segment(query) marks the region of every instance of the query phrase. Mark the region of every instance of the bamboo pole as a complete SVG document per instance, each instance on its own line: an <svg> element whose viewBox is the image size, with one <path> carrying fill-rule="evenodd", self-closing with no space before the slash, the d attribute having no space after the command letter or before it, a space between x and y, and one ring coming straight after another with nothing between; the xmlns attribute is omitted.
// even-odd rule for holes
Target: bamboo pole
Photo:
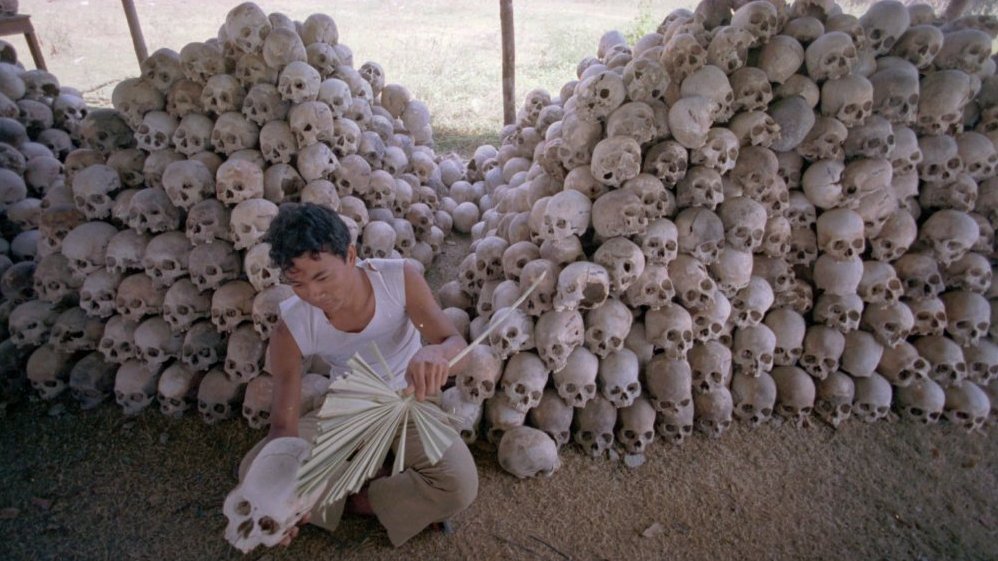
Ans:
<svg viewBox="0 0 998 561"><path fill-rule="evenodd" d="M124 10L136 55L140 65L149 56L135 6L133 0L122 0L122 5Z"/></svg>
<svg viewBox="0 0 998 561"><path fill-rule="evenodd" d="M500 0L500 11L502 46L502 75L503 97L503 108L504 124L512 124L515 120L515 53L512 0Z"/></svg>

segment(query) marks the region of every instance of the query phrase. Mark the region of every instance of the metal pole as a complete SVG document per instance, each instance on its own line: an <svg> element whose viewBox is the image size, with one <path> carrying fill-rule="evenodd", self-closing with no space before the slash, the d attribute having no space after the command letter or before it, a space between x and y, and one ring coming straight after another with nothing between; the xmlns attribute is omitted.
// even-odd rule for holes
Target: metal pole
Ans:
<svg viewBox="0 0 998 561"><path fill-rule="evenodd" d="M515 120L515 54L512 0L500 0L501 35L502 39L502 75L504 124L512 124Z"/></svg>
<svg viewBox="0 0 998 561"><path fill-rule="evenodd" d="M135 52L140 65L148 56L147 49L133 0L122 0L122 4L128 24Z"/></svg>

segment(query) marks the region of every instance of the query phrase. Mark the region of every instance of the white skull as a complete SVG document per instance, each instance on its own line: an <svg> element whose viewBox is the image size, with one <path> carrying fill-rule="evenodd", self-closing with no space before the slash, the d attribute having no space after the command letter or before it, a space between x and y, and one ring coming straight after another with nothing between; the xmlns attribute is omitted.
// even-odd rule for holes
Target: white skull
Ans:
<svg viewBox="0 0 998 561"><path fill-rule="evenodd" d="M805 51L805 59L808 75L817 82L829 79L839 79L849 74L852 68L858 61L857 50L852 39L848 34L841 31L830 31L813 40Z"/></svg>
<svg viewBox="0 0 998 561"><path fill-rule="evenodd" d="M241 322L252 319L252 305L255 292L248 282L241 280L234 280L224 284L213 293L211 307L211 321L219 332L232 333Z"/></svg>
<svg viewBox="0 0 998 561"><path fill-rule="evenodd" d="M236 205L231 214L230 229L236 250L248 249L261 240L278 211L277 205L265 199L256 198L243 201Z"/></svg>
<svg viewBox="0 0 998 561"><path fill-rule="evenodd" d="M114 384L114 392L116 401L122 408L125 415L137 415L150 405L156 394L161 371L160 365L148 365L141 361L132 359L123 363L117 372Z"/></svg>
<svg viewBox="0 0 998 561"><path fill-rule="evenodd" d="M865 248L865 234L862 216L851 210L842 208L837 208L822 213L817 222L817 242L820 249L837 259L844 260L862 254Z"/></svg>
<svg viewBox="0 0 998 561"><path fill-rule="evenodd" d="M169 324L163 317L155 316L141 322L135 330L134 343L137 355L148 365L160 366L173 358L179 358L184 335L173 333Z"/></svg>
<svg viewBox="0 0 998 561"><path fill-rule="evenodd" d="M574 408L564 402L553 388L546 388L538 406L530 410L528 417L531 424L549 436L559 448L569 441L571 433L571 424L574 414Z"/></svg>
<svg viewBox="0 0 998 561"><path fill-rule="evenodd" d="M185 335L181 351L181 362L199 371L206 371L223 359L226 348L226 338L218 332L210 321L198 321L190 328Z"/></svg>
<svg viewBox="0 0 998 561"><path fill-rule="evenodd" d="M892 399L892 386L881 376L875 373L868 377L854 379L855 399L852 411L859 419L869 423L885 418L889 412Z"/></svg>
<svg viewBox="0 0 998 561"><path fill-rule="evenodd" d="M599 359L583 346L576 346L568 356L564 368L552 371L552 379L560 397L569 405L579 408L585 407L588 402L597 397L597 388L596 383L599 366Z"/></svg>
<svg viewBox="0 0 998 561"><path fill-rule="evenodd" d="M220 368L216 368L207 372L203 378L198 388L198 410L204 422L210 425L234 417L238 409L238 404L242 399L245 388L245 384L229 380Z"/></svg>
<svg viewBox="0 0 998 561"><path fill-rule="evenodd" d="M453 416L451 423L454 429L458 431L463 441L468 445L478 440L478 432L483 414L483 406L479 403L465 401L458 387L450 387L441 394L441 409ZM544 402L542 399L542 407Z"/></svg>
<svg viewBox="0 0 998 561"><path fill-rule="evenodd" d="M817 379L823 379L833 372L839 369L840 360L844 350L845 342L845 337L840 331L821 325L812 325L807 330L803 343L803 353L798 363L812 376Z"/></svg>
<svg viewBox="0 0 998 561"><path fill-rule="evenodd" d="M699 393L694 397L695 427L701 432L712 438L718 438L730 427L733 409L733 400L730 392L725 386L705 392Z"/></svg>
<svg viewBox="0 0 998 561"><path fill-rule="evenodd" d="M755 376L763 372L769 372L773 367L774 356L776 341L775 334L763 324L753 326L737 328L734 332L732 354L732 359L739 373L751 376Z"/></svg>
<svg viewBox="0 0 998 561"><path fill-rule="evenodd" d="M987 394L978 386L968 380L945 388L945 414L948 421L963 428L968 432L983 431L983 427L989 417L991 410L991 404Z"/></svg>
<svg viewBox="0 0 998 561"><path fill-rule="evenodd" d="M160 406L160 411L166 416L178 418L191 407L196 398L197 388L201 380L201 373L178 362L174 362L162 372L159 379L156 396Z"/></svg>
<svg viewBox="0 0 998 561"><path fill-rule="evenodd" d="M112 237L117 233L117 229L111 224L96 221L81 224L72 229L63 240L61 252L69 261L69 267L74 277L81 282L87 275L104 268L107 247Z"/></svg>
<svg viewBox="0 0 998 561"><path fill-rule="evenodd" d="M280 93L275 86L269 83L262 83L251 86L246 95L240 110L245 119L259 127L265 126L268 122L277 121L284 121L288 116L290 103L282 99Z"/></svg>
<svg viewBox="0 0 998 561"><path fill-rule="evenodd" d="M185 333L194 322L200 319L206 319L210 317L210 295L202 292L188 278L182 278L173 283L165 293L163 305L163 317L170 326L174 333Z"/></svg>
<svg viewBox="0 0 998 561"><path fill-rule="evenodd" d="M901 341L894 347L883 347L881 357L876 369L879 374L898 387L906 387L928 378L930 364L925 358L921 357L917 349L906 341Z"/></svg>
<svg viewBox="0 0 998 561"><path fill-rule="evenodd" d="M106 361L117 364L122 364L128 360L137 357L134 341L134 333L138 323L119 314L110 318L105 326L104 333L99 344L98 349L104 357Z"/></svg>
<svg viewBox="0 0 998 561"><path fill-rule="evenodd" d="M630 330L633 318L630 309L619 300L615 299L609 299L602 305L587 312L585 319L585 341L588 349L602 359L606 358L608 354L622 350L625 339Z"/></svg>
<svg viewBox="0 0 998 561"><path fill-rule="evenodd" d="M172 147L173 136L178 126L178 120L164 111L152 111L145 114L141 123L134 133L137 146L141 149L151 152Z"/></svg>
<svg viewBox="0 0 998 561"><path fill-rule="evenodd" d="M511 356L504 368L502 377L499 382L499 388L505 396L509 404L517 410L525 413L539 404L548 376L548 370L543 361L536 354L529 352L521 352Z"/></svg>
<svg viewBox="0 0 998 561"><path fill-rule="evenodd" d="M644 319L647 339L656 347L665 351L665 356L671 359L679 360L684 359L693 344L694 338L692 316L681 306L669 303L655 310L649 310L646 314Z"/></svg>
<svg viewBox="0 0 998 561"><path fill-rule="evenodd" d="M961 346L968 346L977 344L982 338L987 336L990 326L990 307L984 297L977 293L966 291L951 291L942 295L942 300L945 306L947 320L946 331L949 336Z"/></svg>
<svg viewBox="0 0 998 561"><path fill-rule="evenodd" d="M943 266L947 267L962 257L974 244L980 232L976 221L965 213L950 209L944 209L934 212L922 225L919 232L919 242L924 245Z"/></svg>
<svg viewBox="0 0 998 561"><path fill-rule="evenodd" d="M93 164L76 173L72 179L73 200L76 208L84 214L89 220L97 220L106 218L110 215L113 204L113 196L122 187L119 175L112 167L102 164Z"/></svg>
<svg viewBox="0 0 998 561"><path fill-rule="evenodd" d="M247 382L260 374L266 348L266 343L256 332L252 323L245 322L241 324L230 333L224 363L224 372L229 378L241 382Z"/></svg>
<svg viewBox="0 0 998 561"><path fill-rule="evenodd" d="M37 391L42 399L47 400L55 399L67 389L71 370L73 365L72 353L60 351L50 344L43 344L33 351L28 358L25 368L27 377L33 389Z"/></svg>
<svg viewBox="0 0 998 561"><path fill-rule="evenodd" d="M252 149L257 146L259 137L259 127L253 122L247 119L239 111L230 111L221 114L216 121L211 136L211 141L216 151L229 156L238 151L246 149Z"/></svg>
<svg viewBox="0 0 998 561"><path fill-rule="evenodd" d="M99 352L92 352L83 357L72 368L69 375L69 385L72 395L80 404L81 409L86 410L95 408L113 393L114 380L118 366L113 363L106 362Z"/></svg>
<svg viewBox="0 0 998 561"><path fill-rule="evenodd" d="M872 304L865 307L861 323L861 327L873 332L881 343L887 346L892 347L909 335L914 325L914 318L909 308L903 303L894 302L883 304Z"/></svg>
<svg viewBox="0 0 998 561"><path fill-rule="evenodd" d="M910 309L914 317L914 324L911 334L916 336L931 335L942 335L947 327L948 320L946 312L945 305L941 299L937 297L931 297L918 300L908 300L906 303Z"/></svg>
<svg viewBox="0 0 998 561"><path fill-rule="evenodd" d="M582 315L577 311L561 311L551 310L541 315L535 326L535 336L538 353L548 369L552 371L563 370L567 365L568 358L574 349L582 344L586 333Z"/></svg>
<svg viewBox="0 0 998 561"><path fill-rule="evenodd" d="M507 400L505 394L501 393L485 401L484 406L484 414L487 429L486 436L489 442L495 445L499 444L505 432L524 425L526 417L526 412L516 409Z"/></svg>
<svg viewBox="0 0 998 561"><path fill-rule="evenodd" d="M194 205L215 194L215 176L205 164L197 160L183 160L169 164L164 172L162 180L164 190L174 206L189 211Z"/></svg>
<svg viewBox="0 0 998 561"><path fill-rule="evenodd" d="M944 390L935 382L930 379L922 379L903 387L898 387L897 392L898 408L902 415L908 419L928 425L937 423L942 416L946 397Z"/></svg>
<svg viewBox="0 0 998 561"><path fill-rule="evenodd" d="M791 366L783 366L774 368L771 374L776 384L777 390L777 397L776 414L798 427L809 425L809 417L814 407L816 392L814 381L804 370Z"/></svg>
<svg viewBox="0 0 998 561"><path fill-rule="evenodd" d="M185 228L185 234L194 246L209 244L216 240L231 241L230 226L230 210L220 201L214 198L210 198L194 205L188 212Z"/></svg>
<svg viewBox="0 0 998 561"><path fill-rule="evenodd" d="M279 320L279 304L293 295L291 288L286 285L276 285L267 288L258 293L254 299L252 316L254 329L261 338L268 339Z"/></svg>
<svg viewBox="0 0 998 561"><path fill-rule="evenodd" d="M498 444L498 459L501 467L521 479L536 477L542 475L548 477L560 468L561 463L557 451L557 443L543 431L525 426L519 426L506 430Z"/></svg>
<svg viewBox="0 0 998 561"><path fill-rule="evenodd" d="M803 342L806 330L806 325L802 316L794 310L783 308L770 311L763 322L769 327L776 337L776 345L774 351L774 364L778 366L791 366L797 363L803 352Z"/></svg>
<svg viewBox="0 0 998 561"><path fill-rule="evenodd" d="M175 230L180 226L181 212L172 202L168 194L161 188L146 188L138 191L130 199L128 205L127 223L132 228L141 233L157 233Z"/></svg>
<svg viewBox="0 0 998 561"><path fill-rule="evenodd" d="M905 287L905 297L914 300L919 300L936 297L946 288L936 260L930 253L909 252L901 256L894 264L895 270Z"/></svg>
<svg viewBox="0 0 998 561"><path fill-rule="evenodd" d="M104 322L97 318L89 317L81 307L72 307L61 313L52 327L48 342L58 351L70 353L80 351L92 351L96 349L103 334Z"/></svg>
<svg viewBox="0 0 998 561"><path fill-rule="evenodd" d="M266 160L272 164L289 164L297 152L298 143L291 127L285 121L271 121L263 126L260 132L260 150Z"/></svg>
<svg viewBox="0 0 998 561"><path fill-rule="evenodd" d="M612 403L601 396L596 396L578 411L573 422L573 440L586 452L593 457L598 457L604 454L614 443L614 429L617 417L617 410Z"/></svg>
<svg viewBox="0 0 998 561"><path fill-rule="evenodd" d="M620 409L618 413L619 425L616 432L617 440L629 454L643 454L649 446L654 442L656 413L647 398L642 397L635 400L632 405Z"/></svg>
<svg viewBox="0 0 998 561"><path fill-rule="evenodd" d="M840 424L851 416L853 408L853 402L856 392L855 384L852 378L841 372L833 372L829 376L818 382L816 390L816 401L814 410L817 415L834 428L839 428Z"/></svg>
<svg viewBox="0 0 998 561"><path fill-rule="evenodd" d="M611 353L600 361L598 376L601 395L618 408L630 406L641 393L641 387L638 377L639 368L637 356L627 348Z"/></svg>
<svg viewBox="0 0 998 561"><path fill-rule="evenodd" d="M178 279L188 275L188 258L192 248L189 241L181 231L170 231L156 236L150 240L143 258L143 266L146 273L158 287L166 287L172 284Z"/></svg>

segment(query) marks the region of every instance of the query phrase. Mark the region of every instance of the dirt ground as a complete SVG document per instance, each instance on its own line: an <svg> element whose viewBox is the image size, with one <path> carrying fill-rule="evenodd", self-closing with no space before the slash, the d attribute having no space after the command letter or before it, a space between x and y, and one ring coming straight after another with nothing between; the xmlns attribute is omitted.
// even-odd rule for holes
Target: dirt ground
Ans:
<svg viewBox="0 0 998 561"><path fill-rule="evenodd" d="M423 533L398 550L392 548L381 528L372 519L350 518L333 534L308 526L289 549L257 550L245 558L262 561L343 559L486 560L802 559L981 560L998 558L998 446L994 435L965 435L948 426L922 427L899 422L867 425L852 421L836 432L822 425L806 429L770 426L752 430L739 426L715 441L696 434L679 448L660 442L650 449L646 464L632 470L615 461L591 459L572 446L562 451L562 468L549 479L518 480L501 470L489 444L472 447L480 470L480 496L469 510L456 517L454 535ZM239 459L265 432L249 430L241 419L209 427L192 415L173 421L152 410L130 419L111 403L86 413L67 400L54 405L26 398L0 408L0 560L218 560L244 557L223 540L222 500L236 483L234 472ZM467 238L451 241L427 276L433 288L450 279L468 248Z"/></svg>
<svg viewBox="0 0 998 561"><path fill-rule="evenodd" d="M562 451L562 468L550 479L520 481L500 470L493 447L483 444L472 447L480 470L480 496L469 510L455 518L455 535L422 534L397 551L371 519L348 518L335 534L307 527L290 548L254 551L246 559L273 561L289 559L536 560L736 560L861 559L919 560L998 559L998 443L995 435L966 435L947 426L923 427L900 423L863 424L852 421L836 432L823 425L799 430L785 425L750 430L737 426L717 441L696 434L680 448L657 442L644 465L632 470L610 460L593 460L571 446ZM249 429L241 419L209 427L192 415L173 421L152 410L131 419L112 403L84 413L67 398L54 405L26 397L0 406L0 561L153 560L175 561L241 559L242 555L223 540L222 500L236 484L235 469L242 455L265 433ZM96 9L119 9L116 2L24 1L44 35L51 64L63 56L80 74L60 74L68 85L84 86L94 96L134 71L120 21L116 37L126 48L84 51L78 43L91 36L43 28L46 22L67 22L65 6L94 4L71 19L82 29L109 22ZM195 2L140 2L150 47L184 44L153 9L188 11ZM454 277L457 263L467 254L468 240L458 238L427 273L435 288ZM224 3L199 3L199 23L216 25ZM555 49L565 41L551 40L551 60L573 60ZM382 2L384 11L395 13L405 2ZM391 71L406 85L419 79ZM400 49L426 53L399 39ZM392 56L372 52L374 60L393 61ZM203 39L209 32L194 28L192 38ZM116 74L93 75L95 68L115 70ZM544 59L541 54L524 53L523 60ZM586 36L586 49L594 48L596 36ZM356 17L370 17L366 3ZM591 10L593 3L567 2ZM375 44L358 37L356 45ZM102 65L87 63L99 55ZM562 82L566 73L552 69Z"/></svg>

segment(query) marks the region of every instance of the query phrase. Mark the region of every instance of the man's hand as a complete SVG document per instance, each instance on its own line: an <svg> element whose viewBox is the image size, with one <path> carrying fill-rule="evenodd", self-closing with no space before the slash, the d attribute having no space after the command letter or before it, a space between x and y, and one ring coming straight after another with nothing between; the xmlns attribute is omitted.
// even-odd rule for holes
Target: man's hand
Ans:
<svg viewBox="0 0 998 561"><path fill-rule="evenodd" d="M429 395L436 395L447 381L449 374L448 360L442 348L438 345L429 345L422 348L413 356L408 365L406 373L406 378L408 385L405 391L407 395L414 393L417 400L422 401Z"/></svg>
<svg viewBox="0 0 998 561"><path fill-rule="evenodd" d="M307 512L295 525L288 529L283 539L279 544L284 547L288 547L291 543L298 535L300 530L300 526L308 523L310 515Z"/></svg>

